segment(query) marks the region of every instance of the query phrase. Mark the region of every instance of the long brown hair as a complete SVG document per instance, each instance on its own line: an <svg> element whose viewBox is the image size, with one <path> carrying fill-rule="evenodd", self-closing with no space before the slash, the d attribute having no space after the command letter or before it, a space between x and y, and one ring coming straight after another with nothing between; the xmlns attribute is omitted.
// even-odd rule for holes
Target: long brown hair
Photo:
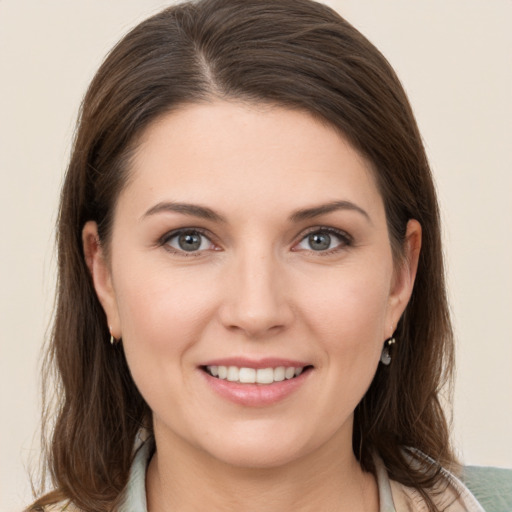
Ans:
<svg viewBox="0 0 512 512"><path fill-rule="evenodd" d="M52 412L47 400L46 419L53 413L57 419L49 424L52 435L46 458L55 490L37 501L31 509L66 498L85 511L113 511L127 481L136 433L143 426L151 428L151 412L132 381L121 345L111 347L105 316L95 293L83 256L81 233L86 220L98 222L100 240L108 250L114 205L130 171L130 158L143 131L160 116L184 105L218 98L282 106L307 112L336 128L372 163L386 212L391 245L396 263L400 262L407 220L416 218L422 226L423 241L415 287L411 299L395 333L397 340L390 367L380 366L371 385L355 412L353 447L363 469L373 471L372 452L379 453L393 479L418 489L435 511L426 491L439 482L439 466L454 464L446 419L439 401L440 388L450 379L453 365L453 341L446 299L437 200L422 140L406 95L389 63L368 40L330 8L309 0L203 0L171 7L141 23L117 44L96 74L83 101L75 141L62 192L57 231L58 249L58 281L56 313L45 368L55 368L58 381L57 410ZM418 449L439 463L428 466L412 464L409 455Z"/></svg>

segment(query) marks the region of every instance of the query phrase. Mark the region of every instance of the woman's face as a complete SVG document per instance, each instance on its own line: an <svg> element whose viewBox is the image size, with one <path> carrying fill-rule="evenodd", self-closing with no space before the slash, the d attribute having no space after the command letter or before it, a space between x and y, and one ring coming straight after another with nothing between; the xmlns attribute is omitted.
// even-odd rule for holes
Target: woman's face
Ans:
<svg viewBox="0 0 512 512"><path fill-rule="evenodd" d="M84 229L85 254L114 337L121 338L133 379L153 412L156 435L203 456L239 466L272 467L331 448L351 447L353 412L375 374L384 340L391 335L410 295L420 241L420 227L413 221L409 222L406 248L407 264L397 271L393 263L383 204L369 164L337 132L300 111L219 101L185 107L164 117L147 129L135 157L128 182L121 194L115 211L109 263L95 242L95 225L89 222Z"/></svg>

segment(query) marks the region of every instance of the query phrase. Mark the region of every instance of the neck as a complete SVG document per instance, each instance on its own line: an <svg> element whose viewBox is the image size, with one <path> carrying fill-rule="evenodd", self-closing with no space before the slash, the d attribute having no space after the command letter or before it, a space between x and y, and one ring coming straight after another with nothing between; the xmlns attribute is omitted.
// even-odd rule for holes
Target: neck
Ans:
<svg viewBox="0 0 512 512"><path fill-rule="evenodd" d="M345 436L335 436L330 441L313 452L291 462L277 466L258 468L233 466L217 459L183 441L159 435L158 429L154 429L157 449L150 463L146 479L148 512L213 510L255 512L311 512L321 510L325 512L345 511L356 512L378 512L378 491L374 476L362 471L352 452L351 443L341 442Z"/></svg>

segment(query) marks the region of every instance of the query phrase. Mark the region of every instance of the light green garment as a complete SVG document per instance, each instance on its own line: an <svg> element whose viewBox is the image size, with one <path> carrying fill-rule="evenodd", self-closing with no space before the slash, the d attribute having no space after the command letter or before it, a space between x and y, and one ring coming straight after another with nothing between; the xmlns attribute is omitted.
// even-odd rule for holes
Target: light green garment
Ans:
<svg viewBox="0 0 512 512"><path fill-rule="evenodd" d="M463 481L482 505L486 512L512 512L512 469L505 469L490 467L467 466L464 470L462 477Z"/></svg>

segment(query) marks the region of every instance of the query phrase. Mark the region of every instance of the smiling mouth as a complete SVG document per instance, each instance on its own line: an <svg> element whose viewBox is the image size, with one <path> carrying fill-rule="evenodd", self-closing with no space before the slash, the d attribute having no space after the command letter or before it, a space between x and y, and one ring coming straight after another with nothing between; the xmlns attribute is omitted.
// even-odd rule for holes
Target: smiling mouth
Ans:
<svg viewBox="0 0 512 512"><path fill-rule="evenodd" d="M311 365L300 367L290 367L281 366L277 367L261 368L257 369L245 367L229 366L212 366L201 367L205 372L211 376L218 379L236 383L247 384L258 384L267 385L293 379L312 368Z"/></svg>

